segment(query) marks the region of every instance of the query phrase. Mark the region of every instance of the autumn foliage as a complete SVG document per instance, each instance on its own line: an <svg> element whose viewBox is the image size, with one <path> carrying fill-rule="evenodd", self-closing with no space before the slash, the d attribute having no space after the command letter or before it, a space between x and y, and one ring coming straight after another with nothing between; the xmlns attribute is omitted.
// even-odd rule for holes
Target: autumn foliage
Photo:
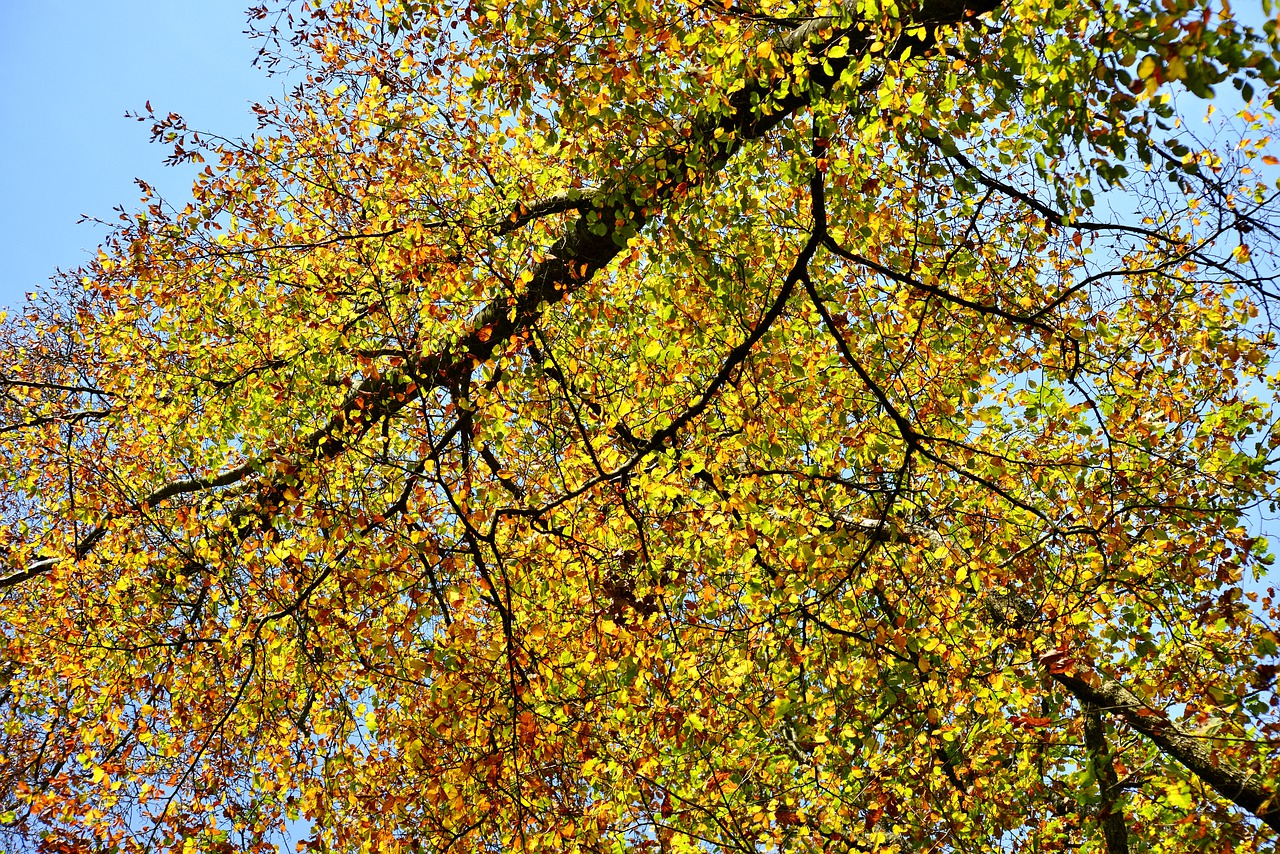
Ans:
<svg viewBox="0 0 1280 854"><path fill-rule="evenodd" d="M1156 852L1272 850L1280 824L1277 610L1257 518L1276 497L1277 158L1268 153L1280 56L1274 23L1255 31L1217 0L815 0L473 0L468 3L314 0L250 10L265 62L298 86L288 98L256 107L261 129L251 140L222 139L143 112L175 159L202 167L189 200L146 196L84 268L62 278L0 324L0 848L8 852L274 852L282 842L316 852Z"/></svg>

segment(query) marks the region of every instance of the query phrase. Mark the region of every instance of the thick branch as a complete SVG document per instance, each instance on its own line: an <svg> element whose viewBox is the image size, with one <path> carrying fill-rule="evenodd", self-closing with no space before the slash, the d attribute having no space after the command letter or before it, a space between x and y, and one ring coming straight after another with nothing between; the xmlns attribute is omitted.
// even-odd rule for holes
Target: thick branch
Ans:
<svg viewBox="0 0 1280 854"><path fill-rule="evenodd" d="M1098 707L1088 702L1082 704L1084 719L1084 741L1101 796L1098 818L1101 822L1107 854L1129 854L1128 836L1121 799L1122 790L1106 738L1105 727Z"/></svg>
<svg viewBox="0 0 1280 854"><path fill-rule="evenodd" d="M1053 679L1066 688L1082 702L1108 711L1124 720L1130 727L1146 736L1164 752L1196 775L1223 797L1255 815L1274 830L1280 831L1280 803L1276 803L1275 793L1254 775L1215 756L1206 743L1188 734L1162 712L1151 708L1113 677L1097 671L1069 672L1051 673Z"/></svg>
<svg viewBox="0 0 1280 854"><path fill-rule="evenodd" d="M1059 649L1045 651L1042 646L1034 650L1038 660L1052 678L1075 696L1087 715L1091 709L1112 714L1149 739L1168 756L1183 765L1224 798L1251 813L1274 830L1280 831L1280 799L1266 781L1214 754L1208 743L1189 734L1163 712L1149 706L1115 678L1098 670L1082 666ZM988 621L1003 628L1025 628L1034 621L1035 609L1031 603L1013 594L990 592L982 599ZM847 526L883 541L905 540L922 534L916 526L885 530L888 525L874 520L852 520ZM1108 811L1122 788L1112 768L1109 779L1101 772L1098 777L1103 793L1102 816L1110 854L1116 854L1123 849L1112 847L1112 833L1118 837L1122 827L1109 827ZM1086 730L1086 743L1096 762L1098 741L1089 744L1090 734ZM927 538L935 542L942 541L942 536L931 530Z"/></svg>
<svg viewBox="0 0 1280 854"><path fill-rule="evenodd" d="M809 104L814 90L829 87L870 49L878 34L872 26L835 29L832 17L808 21L775 43L779 53L805 51L812 58L797 72L754 80L732 94L724 110L695 117L687 135L642 159L640 163L666 162L666 168L657 172L634 169L605 182L586 199L554 198L515 213L514 223L554 211L580 209L581 214L534 268L524 290L494 299L477 314L472 329L452 346L407 364L403 371L362 381L351 393L328 423L302 441L303 457L333 459L375 425L397 414L432 388L448 388L533 325L547 305L556 303L582 286L615 258L626 244L623 235L646 225L690 179L703 181L719 172L746 141L762 137L786 118ZM934 34L942 26L957 25L999 6L997 0L928 0L903 23L902 43L914 40L904 33L917 25L927 25ZM237 483L260 472L274 457L264 456L217 475L173 482L154 491L141 501L145 505ZM0 579L0 590L26 580L55 565L51 563L36 571L33 565ZM282 506L284 486L271 477L262 486L263 495ZM823 60L823 54L839 41L848 43L843 57ZM105 529L107 518L89 536L96 543ZM887 56L900 54L895 44Z"/></svg>

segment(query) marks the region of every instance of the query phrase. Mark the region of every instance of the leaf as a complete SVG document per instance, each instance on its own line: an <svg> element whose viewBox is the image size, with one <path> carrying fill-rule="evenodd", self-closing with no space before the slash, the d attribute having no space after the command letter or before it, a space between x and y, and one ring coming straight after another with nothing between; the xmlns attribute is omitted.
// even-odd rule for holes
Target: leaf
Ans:
<svg viewBox="0 0 1280 854"><path fill-rule="evenodd" d="M1193 802L1189 789L1184 785L1178 786L1172 786L1166 789L1166 798L1170 805L1178 809L1191 809Z"/></svg>

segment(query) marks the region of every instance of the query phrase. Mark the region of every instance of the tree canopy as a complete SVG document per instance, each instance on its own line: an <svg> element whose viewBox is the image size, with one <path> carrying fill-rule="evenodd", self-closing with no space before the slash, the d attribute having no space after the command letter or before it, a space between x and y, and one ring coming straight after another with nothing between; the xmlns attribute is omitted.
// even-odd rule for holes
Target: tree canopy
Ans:
<svg viewBox="0 0 1280 854"><path fill-rule="evenodd" d="M260 106L252 139L224 139L144 110L174 161L204 164L188 201L145 196L83 268L63 276L0 324L0 848L43 852L269 852L290 832L313 852L1156 852L1273 850L1280 819L1277 609L1255 513L1276 498L1277 158L1268 153L1280 59L1275 20L1257 31L1217 0L724 0L469 0L307 0L249 10L265 61L297 84L290 96Z"/></svg>

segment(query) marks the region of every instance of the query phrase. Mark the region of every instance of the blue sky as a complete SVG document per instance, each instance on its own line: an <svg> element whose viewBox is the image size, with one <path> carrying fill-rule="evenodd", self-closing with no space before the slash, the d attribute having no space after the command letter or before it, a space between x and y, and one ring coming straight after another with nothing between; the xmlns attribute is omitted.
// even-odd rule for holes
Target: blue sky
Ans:
<svg viewBox="0 0 1280 854"><path fill-rule="evenodd" d="M257 48L245 35L245 0L0 0L0 213L0 307L20 306L25 292L41 288L56 267L75 268L98 243L103 227L75 222L83 214L110 219L114 205L136 208L139 193L132 180L141 176L177 201L188 192L192 171L162 166L166 148L148 144L148 125L123 118L126 110L140 110L149 99L158 113L180 112L192 125L234 136L250 134L256 125L247 105L282 92L282 84L251 65Z"/></svg>

